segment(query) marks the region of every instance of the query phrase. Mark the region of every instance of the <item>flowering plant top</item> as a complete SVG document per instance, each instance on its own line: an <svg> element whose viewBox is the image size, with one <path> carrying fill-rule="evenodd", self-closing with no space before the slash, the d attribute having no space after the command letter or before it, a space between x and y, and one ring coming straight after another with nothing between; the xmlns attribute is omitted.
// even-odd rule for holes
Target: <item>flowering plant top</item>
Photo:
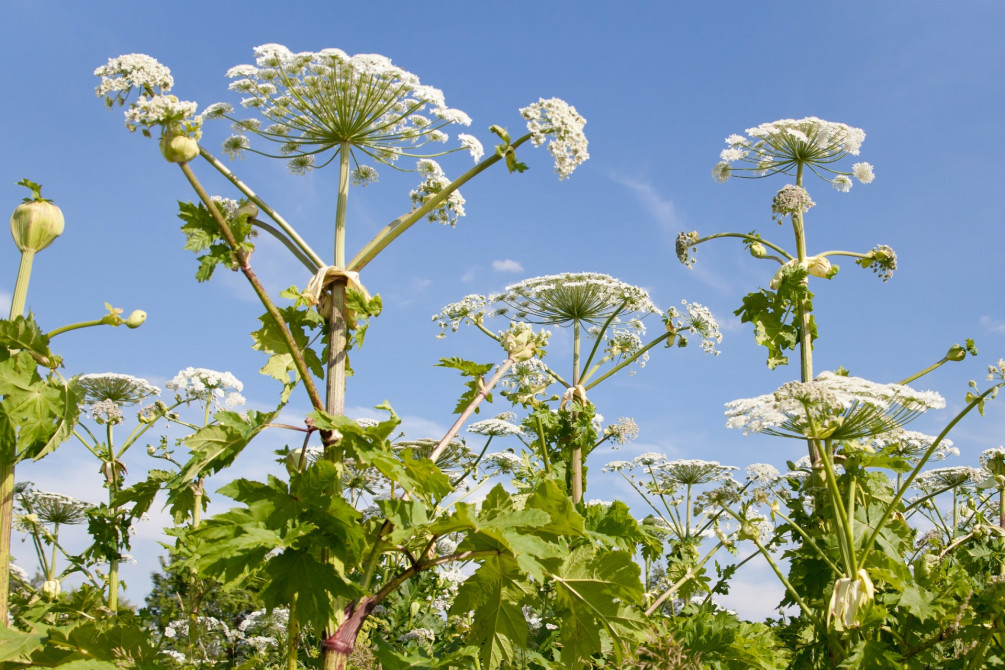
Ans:
<svg viewBox="0 0 1005 670"><path fill-rule="evenodd" d="M744 178L760 178L780 173L798 177L806 166L817 175L841 191L848 191L852 186L851 175L863 183L874 181L873 167L868 163L855 163L851 173L837 171L830 167L848 155L857 156L865 137L863 130L842 123L830 122L812 116L797 120L787 119L762 124L746 130L747 137L735 133L725 139L728 148L720 153L721 162L714 167L713 176L719 181L726 181L733 175Z"/></svg>
<svg viewBox="0 0 1005 670"><path fill-rule="evenodd" d="M810 382L789 382L773 393L753 398L736 400L726 404L727 427L742 429L745 434L755 432L784 437L845 440L875 436L901 426L928 409L939 409L945 407L945 400L937 392L917 391L905 385L876 383L862 378L825 372Z"/></svg>
<svg viewBox="0 0 1005 670"><path fill-rule="evenodd" d="M300 173L314 169L317 157L321 166L327 165L343 150L351 151L357 168L357 180L364 183L376 177L371 166L361 170L360 161L367 158L392 167L400 156L429 157L447 152L421 149L432 142L447 142L448 136L442 129L451 124L470 125L471 119L464 112L446 107L443 93L438 89L422 84L417 76L395 65L385 56L374 54L349 55L340 49L330 48L315 52L294 53L281 44L266 44L255 48L256 63L235 66L226 73L232 80L230 89L245 95L241 102L242 107L256 110L265 120L265 125L257 118L233 119L231 105L216 103L207 110L208 117L230 117L237 132L224 146L233 155L251 147L248 132L278 144L279 154L289 158L291 171ZM463 145L475 155L481 155L482 148L472 136L465 136Z"/></svg>

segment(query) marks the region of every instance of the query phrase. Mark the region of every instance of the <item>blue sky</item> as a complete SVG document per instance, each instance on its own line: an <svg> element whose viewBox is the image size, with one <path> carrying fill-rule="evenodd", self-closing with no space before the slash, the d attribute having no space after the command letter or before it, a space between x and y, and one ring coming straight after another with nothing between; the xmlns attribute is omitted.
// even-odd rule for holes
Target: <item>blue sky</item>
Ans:
<svg viewBox="0 0 1005 670"><path fill-rule="evenodd" d="M37 258L27 302L45 329L101 316L104 302L150 313L143 328L78 331L53 342L71 373L115 371L162 383L187 365L231 371L244 381L251 407L268 408L279 390L256 372L265 360L249 346L261 309L239 275L222 273L207 284L195 283L193 256L182 248L176 201L194 198L179 170L161 159L155 141L125 131L120 109L107 111L94 95L94 68L120 53L148 53L172 69L180 99L237 102L223 73L252 59L253 46L276 41L296 51L338 47L349 53L380 53L444 91L447 102L475 119L469 131L489 146L491 123L521 130L518 109L541 97L562 97L586 118L591 157L568 181L558 182L546 151L522 149L529 172L511 176L497 166L463 190L468 215L453 229L418 223L364 271L363 283L384 298L385 312L370 328L365 349L354 356L347 402L357 416L388 399L415 438L443 434L460 388L455 373L431 366L444 356L494 361L499 349L472 330L438 340L430 316L469 293L490 293L526 277L569 271L598 271L646 288L663 308L687 299L710 306L726 334L718 359L695 350L657 350L643 371L603 385L591 398L606 417L635 416L641 437L618 453L596 453L586 497L630 496L612 475L598 474L605 461L650 451L739 465L795 459L805 450L795 442L746 437L724 429L723 402L769 392L799 374L793 366L769 372L748 328L731 315L743 295L768 282L774 270L728 240L704 245L694 271L677 263L673 242L678 230L758 232L791 248L791 233L770 220L770 199L783 180L714 182L710 173L726 136L774 119L816 116L862 128L868 133L859 158L875 165L876 181L840 194L822 182L806 184L818 205L807 217L810 253L837 248L863 252L884 243L898 251L900 268L888 284L847 262L833 281L816 281L817 370L845 367L875 381L897 381L938 359L952 343L973 337L981 357L943 368L915 385L944 393L950 408L912 426L935 433L961 406L968 379L982 379L986 365L1005 355L1005 318L994 251L1005 248L1002 192L991 152L1005 143L1001 112L1005 102L1003 23L1005 8L991 1L952 6L939 3L443 3L427 9L413 4L323 3L296 9L268 3L172 3L169 8L137 4L6 3L0 28L5 128L0 197L12 210L26 193L14 184L24 176L40 183L66 214L66 233ZM229 165L321 251L331 247L336 175L331 169L293 178L282 162L251 156ZM416 177L383 171L380 183L350 194L348 247L354 250L407 208ZM96 465L72 442L42 462L19 471L42 487L96 500L103 494ZM992 402L984 419L967 418L952 436L963 455L952 463L974 465L981 450L1002 444L1005 410ZM309 278L273 244L263 241L252 260L274 292ZM157 551L155 522L140 532L128 596L139 601ZM754 565L738 583L730 603L752 616L764 613L763 576ZM264 477L281 434L251 445L234 474ZM12 243L0 244L0 302L6 314L19 256ZM207 165L192 164L214 193L236 197ZM209 126L202 143L215 152L229 131ZM550 361L568 359L568 339L554 335ZM456 176L470 164L461 154L441 162ZM140 448L130 461L131 478L150 465ZM300 396L287 411L293 420L308 407Z"/></svg>

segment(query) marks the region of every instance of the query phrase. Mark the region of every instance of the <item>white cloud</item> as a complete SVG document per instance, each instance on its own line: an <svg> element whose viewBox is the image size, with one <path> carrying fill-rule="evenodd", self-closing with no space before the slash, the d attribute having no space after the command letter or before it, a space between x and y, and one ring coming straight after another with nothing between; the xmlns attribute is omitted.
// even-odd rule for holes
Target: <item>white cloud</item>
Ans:
<svg viewBox="0 0 1005 670"><path fill-rule="evenodd" d="M523 266L517 261L509 259L503 260L496 260L491 263L494 271L501 272L523 272Z"/></svg>
<svg viewBox="0 0 1005 670"><path fill-rule="evenodd" d="M5 316L9 314L12 298L12 294L6 291L0 290L0 314Z"/></svg>
<svg viewBox="0 0 1005 670"><path fill-rule="evenodd" d="M472 282L475 278L478 270L478 266L472 266L466 270L465 273L461 276L460 281L464 283L468 283Z"/></svg>
<svg viewBox="0 0 1005 670"><path fill-rule="evenodd" d="M662 197L648 181L641 181L615 175L614 180L630 189L637 197L643 206L657 221L666 233L675 236L683 227L677 216L674 203L670 200Z"/></svg>
<svg viewBox="0 0 1005 670"><path fill-rule="evenodd" d="M981 326L991 332L1000 333L1005 333L1005 321L997 320L985 315L986 316L981 316L979 322Z"/></svg>

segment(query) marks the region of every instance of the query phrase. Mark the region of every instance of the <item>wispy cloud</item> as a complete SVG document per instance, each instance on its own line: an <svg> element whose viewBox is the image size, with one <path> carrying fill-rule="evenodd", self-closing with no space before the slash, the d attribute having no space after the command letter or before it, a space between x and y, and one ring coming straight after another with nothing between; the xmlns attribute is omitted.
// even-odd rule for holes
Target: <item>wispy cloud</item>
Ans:
<svg viewBox="0 0 1005 670"><path fill-rule="evenodd" d="M475 265L468 268L462 276L461 275L460 281L464 283L470 283L475 279L479 266Z"/></svg>
<svg viewBox="0 0 1005 670"><path fill-rule="evenodd" d="M677 215L674 203L657 192L650 182L633 179L621 176L613 176L614 180L626 187L635 194L642 205L657 221L665 233L675 236L678 231L682 229L682 225Z"/></svg>
<svg viewBox="0 0 1005 670"><path fill-rule="evenodd" d="M502 272L508 272L515 273L523 271L523 266L517 261L510 259L506 259L504 260L496 260L492 262L493 271Z"/></svg>
<svg viewBox="0 0 1005 670"><path fill-rule="evenodd" d="M998 333L1005 333L1005 321L992 319L991 317L984 315L986 316L981 316L979 322L982 327L991 332ZM2 296L0 296L0 300L2 300Z"/></svg>
<svg viewBox="0 0 1005 670"><path fill-rule="evenodd" d="M0 290L0 314L9 314L12 298L12 294L6 291Z"/></svg>

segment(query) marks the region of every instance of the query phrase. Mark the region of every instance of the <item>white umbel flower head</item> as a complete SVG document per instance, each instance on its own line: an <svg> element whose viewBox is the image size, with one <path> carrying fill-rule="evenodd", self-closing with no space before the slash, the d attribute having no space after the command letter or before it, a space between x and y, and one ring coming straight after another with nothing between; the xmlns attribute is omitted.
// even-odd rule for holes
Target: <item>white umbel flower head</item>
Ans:
<svg viewBox="0 0 1005 670"><path fill-rule="evenodd" d="M422 84L417 76L395 65L386 57L376 54L349 55L338 49L296 53L279 44L266 44L255 48L255 63L236 66L229 70L230 89L244 96L241 104L264 117L265 126L243 125L248 132L279 145L279 153L258 152L272 157L287 158L293 171L299 173L327 165L344 151L349 152L355 165L371 162L393 165L401 156L421 158L444 153L424 148L431 142L445 142L448 138L443 129L453 124L470 125L471 119L462 111L446 107L443 93L438 89ZM233 121L229 113L220 114ZM460 147L471 150L470 144Z"/></svg>
<svg viewBox="0 0 1005 670"><path fill-rule="evenodd" d="M845 440L872 437L902 426L928 409L939 409L945 406L945 401L939 393L915 390L905 385L876 383L861 378L824 372L811 382L788 382L775 393L726 403L727 427L742 429L745 435L754 432L786 437Z"/></svg>
<svg viewBox="0 0 1005 670"><path fill-rule="evenodd" d="M549 151L554 158L555 170L561 180L569 177L576 168L589 158L587 139L583 131L586 121L573 106L558 98L542 99L520 110L532 135L531 140L535 146L540 146L547 141Z"/></svg>
<svg viewBox="0 0 1005 670"><path fill-rule="evenodd" d="M832 183L840 190L848 190L852 184L848 175L853 175L863 183L870 183L873 178L872 166L867 163L855 163L850 174L837 170L832 166L848 155L857 156L865 137L863 130L845 124L826 121L814 116L801 119L784 119L746 129L746 135L733 134L726 138L727 148L720 153L720 161L712 172L716 180L722 182L733 176L744 178L759 178L781 173L794 176L799 167L807 168L821 178Z"/></svg>
<svg viewBox="0 0 1005 670"><path fill-rule="evenodd" d="M243 389L243 384L231 372L220 372L210 369L189 367L178 372L174 378L166 384L167 388L175 391L178 398L185 401L198 400L212 403L217 409L238 407L245 404L245 399L240 393Z"/></svg>

